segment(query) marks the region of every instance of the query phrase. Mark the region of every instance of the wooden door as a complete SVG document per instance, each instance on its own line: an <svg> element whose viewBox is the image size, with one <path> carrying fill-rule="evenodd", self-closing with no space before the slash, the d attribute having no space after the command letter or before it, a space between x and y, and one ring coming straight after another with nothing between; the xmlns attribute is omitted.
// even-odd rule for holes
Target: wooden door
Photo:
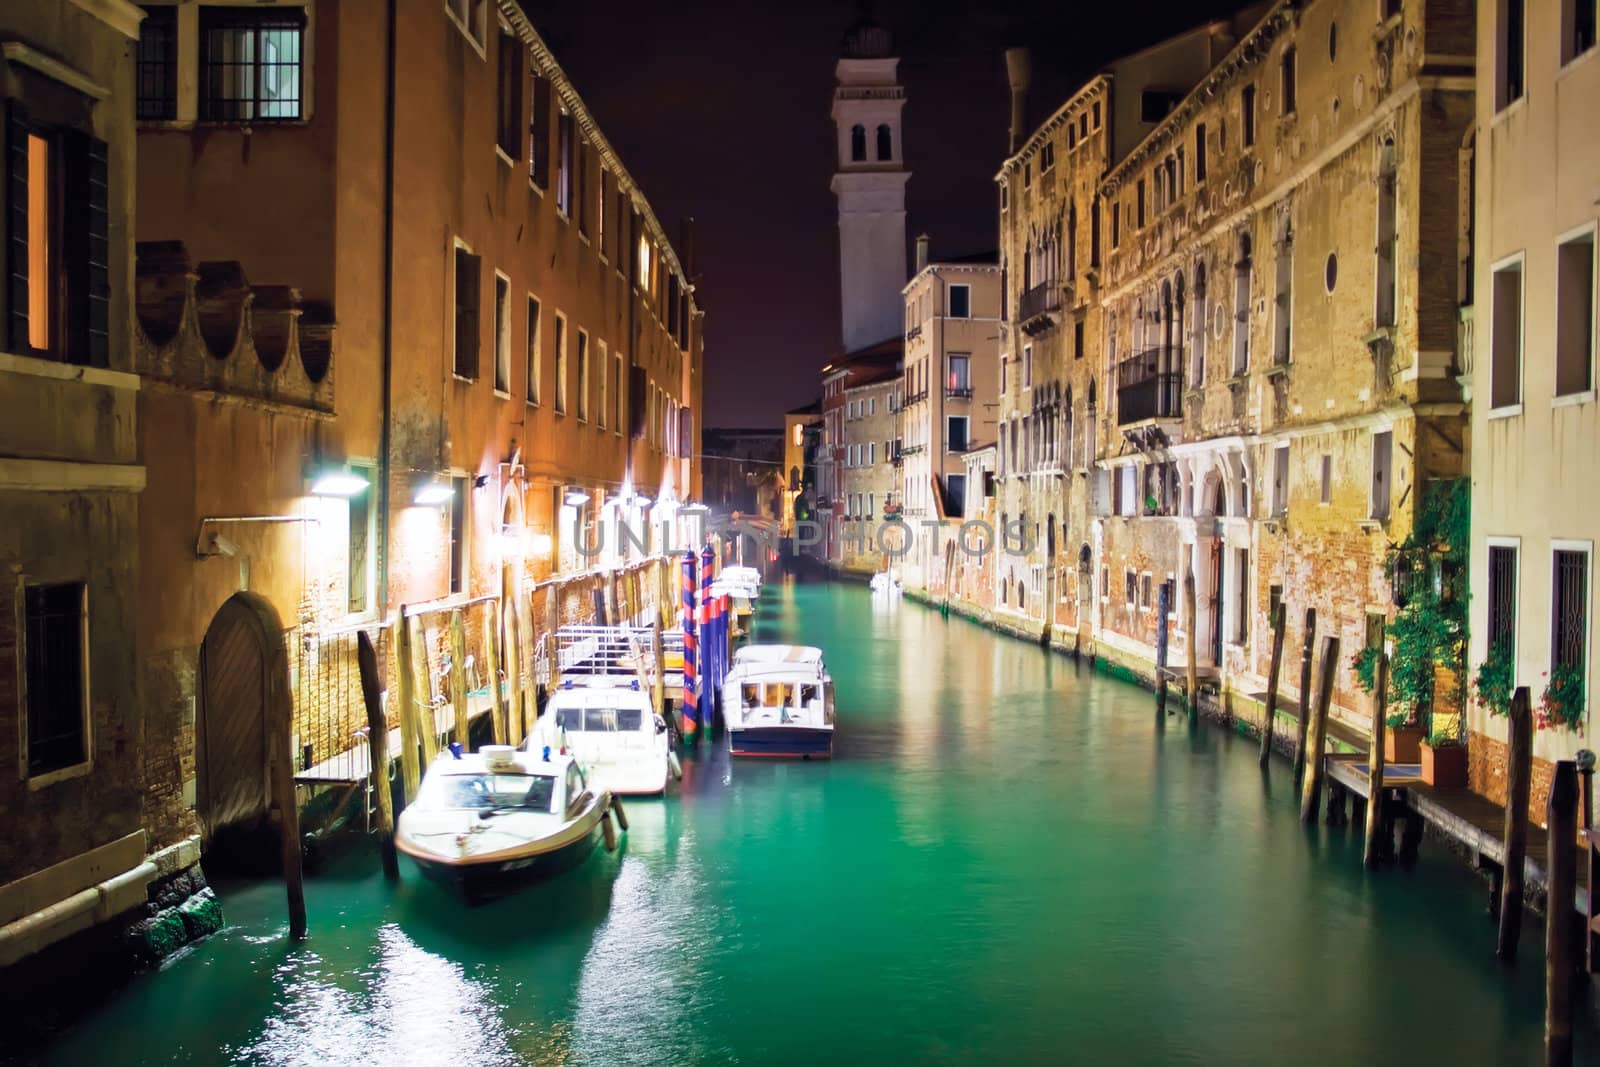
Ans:
<svg viewBox="0 0 1600 1067"><path fill-rule="evenodd" d="M231 825L256 823L268 809L268 792L264 694L266 659L258 620L246 605L235 598L225 603L214 619L201 646L199 700L196 735L197 811L205 840L209 842L219 830Z"/></svg>

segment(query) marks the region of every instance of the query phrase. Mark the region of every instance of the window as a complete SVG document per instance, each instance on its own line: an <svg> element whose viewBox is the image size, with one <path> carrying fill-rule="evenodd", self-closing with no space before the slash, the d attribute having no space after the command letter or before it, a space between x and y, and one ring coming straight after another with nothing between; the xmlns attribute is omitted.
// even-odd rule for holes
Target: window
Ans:
<svg viewBox="0 0 1600 1067"><path fill-rule="evenodd" d="M1190 387L1197 389L1204 383L1205 375L1206 349L1208 338L1209 303L1207 297L1207 271L1205 261L1201 259L1195 263L1194 286L1194 329L1192 338Z"/></svg>
<svg viewBox="0 0 1600 1067"><path fill-rule="evenodd" d="M1589 596L1587 569L1590 551L1586 548L1557 548L1554 552L1554 567L1552 596L1553 616L1552 651L1551 668L1572 668L1584 673L1587 661L1587 607Z"/></svg>
<svg viewBox="0 0 1600 1067"><path fill-rule="evenodd" d="M532 75L532 109L530 117L530 181L542 189L547 188L549 183L551 157L551 82L535 71Z"/></svg>
<svg viewBox="0 0 1600 1067"><path fill-rule="evenodd" d="M1113 204L1111 210L1111 244L1113 249L1120 247L1120 240L1122 205L1120 201Z"/></svg>
<svg viewBox="0 0 1600 1067"><path fill-rule="evenodd" d="M475 380L479 374L479 320L481 292L480 258L458 243L455 248L455 289L454 372L457 377Z"/></svg>
<svg viewBox="0 0 1600 1067"><path fill-rule="evenodd" d="M1277 244L1275 259L1274 339L1273 363L1277 365L1288 364L1291 359L1293 248L1293 236L1289 221L1284 219Z"/></svg>
<svg viewBox="0 0 1600 1067"><path fill-rule="evenodd" d="M970 377L970 355L962 353L951 353L948 357L948 367L947 386L951 395L970 395L971 390Z"/></svg>
<svg viewBox="0 0 1600 1067"><path fill-rule="evenodd" d="M1245 548L1237 548L1236 553L1234 618L1235 624L1235 643L1242 646L1248 643L1250 632L1249 595L1250 584L1249 573L1249 550Z"/></svg>
<svg viewBox="0 0 1600 1067"><path fill-rule="evenodd" d="M1137 469L1130 463L1117 469L1115 487L1116 492L1115 513L1120 516L1134 516L1138 514L1140 503L1137 492Z"/></svg>
<svg viewBox="0 0 1600 1067"><path fill-rule="evenodd" d="M497 144L512 161L517 158L522 133L525 84L523 76L523 60L526 52L519 38L512 32L502 29L498 39L497 72Z"/></svg>
<svg viewBox="0 0 1600 1067"><path fill-rule="evenodd" d="M1023 356L1022 387L1026 389L1032 387L1032 345L1024 345Z"/></svg>
<svg viewBox="0 0 1600 1067"><path fill-rule="evenodd" d="M948 316L952 318L970 318L970 285L950 285L948 293Z"/></svg>
<svg viewBox="0 0 1600 1067"><path fill-rule="evenodd" d="M1520 258L1495 269L1492 276L1490 409L1513 407L1521 402L1520 385L1522 346L1522 310L1523 300L1522 263Z"/></svg>
<svg viewBox="0 0 1600 1067"><path fill-rule="evenodd" d="M567 410L567 324L565 316L558 311L555 315L554 326L554 349L556 382L555 411L559 414L565 414Z"/></svg>
<svg viewBox="0 0 1600 1067"><path fill-rule="evenodd" d="M137 47L136 70L136 117L140 120L172 120L176 118L178 52L177 47L177 6L146 7Z"/></svg>
<svg viewBox="0 0 1600 1067"><path fill-rule="evenodd" d="M1377 260L1375 290L1375 325L1381 328L1395 325L1397 305L1397 232L1396 198L1397 168L1393 141L1385 140L1379 158L1376 256Z"/></svg>
<svg viewBox="0 0 1600 1067"><path fill-rule="evenodd" d="M1278 612L1283 605L1283 588L1281 584L1274 583L1269 586L1269 609L1267 616L1269 620L1276 619Z"/></svg>
<svg viewBox="0 0 1600 1067"><path fill-rule="evenodd" d="M623 418L623 403L624 361L623 355L619 352L613 354L613 387L612 392L613 414L613 427L615 434L622 434Z"/></svg>
<svg viewBox="0 0 1600 1067"><path fill-rule="evenodd" d="M1375 519L1387 519L1390 513L1392 491L1393 431L1383 431L1372 434L1372 462L1370 516Z"/></svg>
<svg viewBox="0 0 1600 1067"><path fill-rule="evenodd" d="M1074 359L1083 359L1085 352L1085 322L1080 318L1074 322L1073 345Z"/></svg>
<svg viewBox="0 0 1600 1067"><path fill-rule="evenodd" d="M1160 123L1181 101L1184 94L1170 91L1146 90L1141 93L1140 104L1140 121L1147 124Z"/></svg>
<svg viewBox="0 0 1600 1067"><path fill-rule="evenodd" d="M1324 453L1321 458L1320 471L1320 503L1324 505L1331 504L1332 482L1332 454Z"/></svg>
<svg viewBox="0 0 1600 1067"><path fill-rule="evenodd" d="M1525 52L1525 23L1524 0L1496 0L1495 109L1499 111L1522 97L1524 90Z"/></svg>
<svg viewBox="0 0 1600 1067"><path fill-rule="evenodd" d="M1099 268L1101 259L1101 202L1098 193L1092 198L1090 221L1090 268Z"/></svg>
<svg viewBox="0 0 1600 1067"><path fill-rule="evenodd" d="M199 116L202 120L248 122L266 120L291 120L301 118L302 41L305 22L304 8L285 6L265 8L202 6L199 11L200 45Z"/></svg>
<svg viewBox="0 0 1600 1067"><path fill-rule="evenodd" d="M607 370L610 365L605 342L601 340L596 342L596 357L600 371L598 375L599 397L597 412L597 424L600 429L606 429L609 404L609 391L608 387L609 377ZM580 336L580 355L583 348L583 342Z"/></svg>
<svg viewBox="0 0 1600 1067"><path fill-rule="evenodd" d="M1561 23L1561 61L1564 65L1595 46L1596 40L1596 25L1597 5L1596 0L1562 0Z"/></svg>
<svg viewBox="0 0 1600 1067"><path fill-rule="evenodd" d="M579 137L573 172L573 179L576 191L575 215L579 234L586 237L590 234L592 194L589 178L592 149L587 139Z"/></svg>
<svg viewBox="0 0 1600 1067"><path fill-rule="evenodd" d="M451 477L452 493L450 504L450 555L449 592L454 595L465 591L467 574L466 561L467 541L466 534L467 508L470 485L470 479L463 477Z"/></svg>
<svg viewBox="0 0 1600 1067"><path fill-rule="evenodd" d="M1234 321L1233 326L1233 372L1235 376L1246 374L1249 368L1250 292L1252 276L1251 241L1248 234L1240 234L1238 240L1238 257L1235 263Z"/></svg>
<svg viewBox="0 0 1600 1067"><path fill-rule="evenodd" d="M510 364L509 279L496 270L495 279L495 309L494 334L495 342L494 391L499 394L510 395Z"/></svg>
<svg viewBox="0 0 1600 1067"><path fill-rule="evenodd" d="M558 212L564 216L571 217L574 159L574 117L564 108L560 112L557 124L557 161L556 202Z"/></svg>
<svg viewBox="0 0 1600 1067"><path fill-rule="evenodd" d="M1101 105L1100 101L1095 101L1092 106L1093 128L1099 130L1101 123Z"/></svg>
<svg viewBox="0 0 1600 1067"><path fill-rule="evenodd" d="M969 438L968 433L969 421L967 416L948 416L947 421L947 450L954 453L963 453L967 451L969 446Z"/></svg>
<svg viewBox="0 0 1600 1067"><path fill-rule="evenodd" d="M1254 145L1256 137L1256 119L1255 112L1256 90L1254 85L1246 85L1241 93L1242 133L1244 147L1249 147Z"/></svg>
<svg viewBox="0 0 1600 1067"><path fill-rule="evenodd" d="M1138 599L1138 575L1132 570L1125 571L1124 600L1126 606L1132 608L1136 606Z"/></svg>
<svg viewBox="0 0 1600 1067"><path fill-rule="evenodd" d="M1205 181L1207 176L1206 123L1197 123L1195 131L1194 160L1194 179L1197 184Z"/></svg>
<svg viewBox="0 0 1600 1067"><path fill-rule="evenodd" d="M1142 177L1136 184L1136 228L1144 228L1146 220L1146 210L1145 181Z"/></svg>
<svg viewBox="0 0 1600 1067"><path fill-rule="evenodd" d="M580 328L577 332L577 416L580 421L588 421L590 415L589 406L590 381L589 370L588 335L586 331Z"/></svg>
<svg viewBox="0 0 1600 1067"><path fill-rule="evenodd" d="M359 472L369 483L347 499L347 610L351 615L364 613L371 609L371 565L373 558L370 548L375 539L375 510L372 506L372 486L376 481L376 471L370 468Z"/></svg>
<svg viewBox="0 0 1600 1067"><path fill-rule="evenodd" d="M24 587L24 690L27 727L27 775L33 779L88 762L87 587L83 582Z"/></svg>
<svg viewBox="0 0 1600 1067"><path fill-rule="evenodd" d="M1025 162L1023 168L1023 187L1026 191L1031 185L1031 162Z"/></svg>
<svg viewBox="0 0 1600 1067"><path fill-rule="evenodd" d="M852 162L866 162L866 135L865 126L856 123L851 130L851 149L850 158Z"/></svg>
<svg viewBox="0 0 1600 1067"><path fill-rule="evenodd" d="M1283 114L1293 113L1296 109L1296 49L1290 45L1284 51L1280 61L1280 86Z"/></svg>
<svg viewBox="0 0 1600 1067"><path fill-rule="evenodd" d="M1054 147L1053 142L1047 142L1042 147L1040 153L1040 170L1041 174L1046 173L1052 169L1054 164ZM1069 146L1071 140L1069 137Z"/></svg>
<svg viewBox="0 0 1600 1067"><path fill-rule="evenodd" d="M1488 585L1486 623L1487 648L1501 647L1514 652L1516 645L1517 563L1518 548L1511 544L1491 544L1488 549Z"/></svg>
<svg viewBox="0 0 1600 1067"><path fill-rule="evenodd" d="M1102 600L1108 600L1110 587L1110 575L1108 566L1102 566L1101 572L1100 593Z"/></svg>
<svg viewBox="0 0 1600 1067"><path fill-rule="evenodd" d="M481 51L487 42L487 13L490 0L445 0L445 5L448 15Z"/></svg>
<svg viewBox="0 0 1600 1067"><path fill-rule="evenodd" d="M887 124L879 124L876 131L876 155L878 161L891 161L893 156L891 127Z"/></svg>
<svg viewBox="0 0 1600 1067"><path fill-rule="evenodd" d="M526 379L525 388L527 402L531 404L541 403L542 389L541 330L541 305L538 299L530 295L527 301L525 372Z"/></svg>
<svg viewBox="0 0 1600 1067"><path fill-rule="evenodd" d="M1271 512L1273 516L1280 517L1287 513L1289 465L1289 445L1278 445L1274 450Z"/></svg>
<svg viewBox="0 0 1600 1067"><path fill-rule="evenodd" d="M1595 338L1594 294L1595 290L1595 231L1591 228L1588 232L1561 243L1558 247L1557 278L1557 308L1555 393L1559 396L1585 393L1593 388L1593 362Z"/></svg>

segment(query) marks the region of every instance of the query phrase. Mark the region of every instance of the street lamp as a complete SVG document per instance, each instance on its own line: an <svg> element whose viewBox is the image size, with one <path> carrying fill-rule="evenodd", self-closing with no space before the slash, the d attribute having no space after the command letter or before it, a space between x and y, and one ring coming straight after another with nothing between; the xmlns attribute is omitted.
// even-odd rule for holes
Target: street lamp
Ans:
<svg viewBox="0 0 1600 1067"><path fill-rule="evenodd" d="M310 490L312 494L320 496L351 497L365 490L370 484L368 479L345 468L328 468L317 473L313 478Z"/></svg>
<svg viewBox="0 0 1600 1067"><path fill-rule="evenodd" d="M453 499L454 495L454 488L447 482L435 479L422 483L417 489L412 500L415 504L424 506L441 505Z"/></svg>

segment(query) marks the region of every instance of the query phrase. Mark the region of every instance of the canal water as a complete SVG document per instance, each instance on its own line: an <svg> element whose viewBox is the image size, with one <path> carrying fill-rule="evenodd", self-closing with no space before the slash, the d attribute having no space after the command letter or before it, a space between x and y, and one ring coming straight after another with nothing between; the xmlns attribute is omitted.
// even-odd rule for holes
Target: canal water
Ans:
<svg viewBox="0 0 1600 1067"><path fill-rule="evenodd" d="M1415 870L1363 873L1358 832L1300 828L1284 760L1258 771L1255 743L1214 727L1154 716L1150 695L1030 646L910 603L883 603L856 586L804 585L768 589L758 639L821 644L837 684L840 729L833 763L735 762L707 747L687 762L680 796L632 803L625 846L560 879L485 908L465 911L405 867L399 887L383 883L371 854L348 856L308 882L310 940L290 947L279 883L222 886L229 927L80 1022L43 1053L44 1063L474 1064L1041 1062L1123 1063L1537 1062L1542 1042L1542 931L1530 924L1514 971L1495 965L1483 885L1446 854L1426 848ZM1598 1047L1589 1017L1580 1020L1580 1063Z"/></svg>

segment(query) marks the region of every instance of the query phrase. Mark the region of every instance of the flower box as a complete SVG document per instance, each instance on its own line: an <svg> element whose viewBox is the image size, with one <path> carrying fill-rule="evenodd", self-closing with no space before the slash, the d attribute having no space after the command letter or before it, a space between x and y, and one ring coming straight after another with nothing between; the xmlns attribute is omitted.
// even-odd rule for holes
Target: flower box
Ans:
<svg viewBox="0 0 1600 1067"><path fill-rule="evenodd" d="M1425 735L1421 726L1390 726L1385 729L1385 761L1390 764L1412 764L1420 762L1421 756L1420 748Z"/></svg>
<svg viewBox="0 0 1600 1067"><path fill-rule="evenodd" d="M1424 740L1420 745L1421 778L1429 785L1441 788L1464 788L1467 784L1467 751L1465 746L1458 744L1435 747Z"/></svg>

